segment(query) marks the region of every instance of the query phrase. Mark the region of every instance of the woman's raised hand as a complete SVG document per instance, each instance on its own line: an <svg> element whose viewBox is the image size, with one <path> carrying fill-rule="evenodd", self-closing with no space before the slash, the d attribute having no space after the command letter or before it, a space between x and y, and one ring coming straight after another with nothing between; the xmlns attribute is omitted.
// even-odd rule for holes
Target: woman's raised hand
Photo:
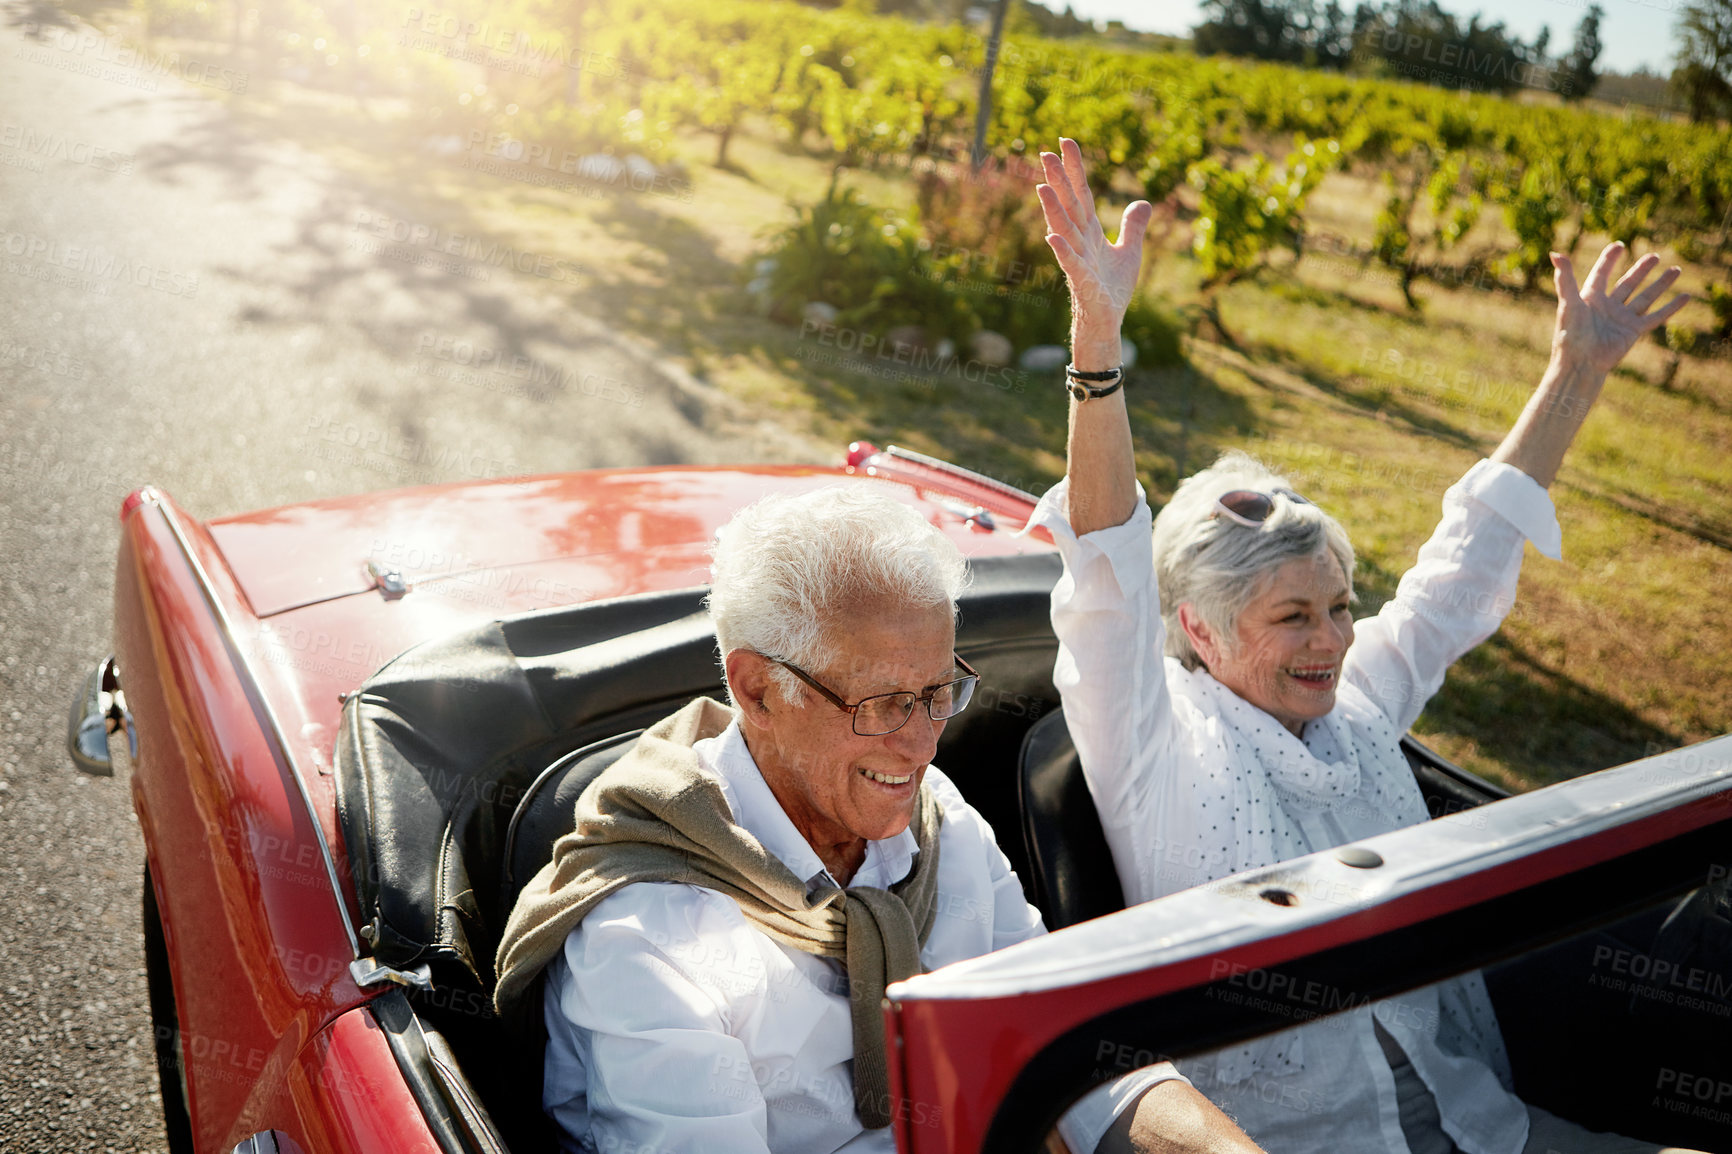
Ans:
<svg viewBox="0 0 1732 1154"><path fill-rule="evenodd" d="M1041 153L1046 183L1036 186L1049 232L1046 238L1070 284L1076 329L1111 327L1114 338L1136 288L1141 265L1143 239L1154 209L1147 201L1138 200L1124 209L1118 243L1108 243L1096 211L1080 149L1074 140L1061 138L1061 154Z"/></svg>
<svg viewBox="0 0 1732 1154"><path fill-rule="evenodd" d="M1036 186L1048 229L1046 238L1068 280L1072 301L1072 366L1083 372L1101 372L1121 365L1121 326L1139 278L1143 239L1153 211L1148 201L1136 201L1124 210L1117 244L1109 243L1097 215L1080 149L1074 140L1062 138L1061 154L1041 153L1046 183ZM1073 530L1080 535L1123 523L1135 510L1137 501L1134 456L1124 393L1118 390L1103 398L1071 402L1070 434L1067 447L1068 515Z"/></svg>
<svg viewBox="0 0 1732 1154"><path fill-rule="evenodd" d="M1682 272L1675 265L1645 287L1641 287L1660 262L1652 252L1642 257L1616 283L1608 287L1612 273L1627 251L1620 241L1605 247L1589 274L1585 288L1579 288L1570 257L1552 253L1559 309L1553 339L1553 354L1603 375L1618 364L1641 336L1666 322L1692 298L1682 293L1656 311L1648 311Z"/></svg>
<svg viewBox="0 0 1732 1154"><path fill-rule="evenodd" d="M1554 253L1558 307L1550 361L1540 384L1491 459L1517 467L1542 486L1550 487L1573 440L1600 395L1607 375L1643 335L1664 323L1691 299L1682 293L1656 311L1648 311L1681 273L1678 267L1669 269L1643 288L1643 284L1660 262L1652 253L1641 258L1616 284L1608 286L1613 271L1626 252L1624 244L1614 243L1602 250L1583 289L1578 285L1570 257Z"/></svg>

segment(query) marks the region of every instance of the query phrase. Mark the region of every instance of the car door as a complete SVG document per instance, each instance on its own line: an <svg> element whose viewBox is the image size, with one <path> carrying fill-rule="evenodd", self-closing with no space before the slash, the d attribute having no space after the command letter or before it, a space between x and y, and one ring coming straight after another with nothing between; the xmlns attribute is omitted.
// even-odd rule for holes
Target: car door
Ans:
<svg viewBox="0 0 1732 1154"><path fill-rule="evenodd" d="M1587 1126L1703 1150L1732 1149L1732 923L1727 917L1732 868L1732 736L1654 757L1367 840L1215 882L895 985L886 997L898 1142L906 1153L1037 1150L1061 1112L1093 1084L1130 1069L1273 1033L1477 968L1485 970L1523 1098Z"/></svg>

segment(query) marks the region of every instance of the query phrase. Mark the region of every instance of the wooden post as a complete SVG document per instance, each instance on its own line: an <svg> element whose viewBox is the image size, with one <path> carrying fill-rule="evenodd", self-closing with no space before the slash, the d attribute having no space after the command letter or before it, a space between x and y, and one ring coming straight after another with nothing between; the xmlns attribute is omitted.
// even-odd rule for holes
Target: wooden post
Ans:
<svg viewBox="0 0 1732 1154"><path fill-rule="evenodd" d="M978 171L985 160L985 137L991 113L992 83L1004 25L1008 10L1013 0L999 0L987 46L979 93L975 134L971 155L972 170Z"/></svg>

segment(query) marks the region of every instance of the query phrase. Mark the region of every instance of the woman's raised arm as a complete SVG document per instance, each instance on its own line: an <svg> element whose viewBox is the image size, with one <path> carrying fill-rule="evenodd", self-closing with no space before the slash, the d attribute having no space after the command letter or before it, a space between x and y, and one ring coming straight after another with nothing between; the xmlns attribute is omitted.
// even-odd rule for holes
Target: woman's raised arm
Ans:
<svg viewBox="0 0 1732 1154"><path fill-rule="evenodd" d="M1064 572L1052 591L1052 620L1058 647L1053 679L1128 902L1140 902L1232 870L1198 851L1175 867L1164 855L1166 848L1192 846L1201 836L1194 826L1212 814L1233 812L1230 783L1193 781L1181 772L1193 764L1178 753L1181 739L1166 674L1163 631L1153 563L1149 508L1139 498L1123 391L1071 404L1067 480L1044 496L1030 523L1046 526L1063 558ZM1062 140L1062 155L1042 154L1047 182L1037 188L1048 226L1048 240L1069 281L1073 304L1073 361L1081 372L1105 372L1120 366L1120 325L1136 284L1150 207L1143 201L1126 208L1118 244L1108 244L1096 212L1077 144ZM1197 790L1210 790L1211 807Z"/></svg>
<svg viewBox="0 0 1732 1154"><path fill-rule="evenodd" d="M1120 329L1139 276L1144 236L1153 210L1149 202L1138 200L1124 209L1118 242L1108 242L1096 211L1079 146L1069 138L1061 139L1061 154L1041 153L1046 182L1037 188L1048 228L1047 240L1067 278L1072 302L1072 364L1082 372L1108 371L1121 365ZM1082 402L1071 400L1067 475L1069 479L1068 519L1078 536L1125 522L1137 504L1134 459L1123 389L1109 396Z"/></svg>
<svg viewBox="0 0 1732 1154"><path fill-rule="evenodd" d="M1540 384L1491 459L1515 466L1542 486L1550 487L1572 440L1599 396L1607 374L1619 363L1642 335L1658 327L1682 308L1690 298L1681 293L1657 311L1648 311L1681 273L1676 265L1643 288L1643 283L1660 263L1654 253L1643 256L1616 284L1609 284L1612 273L1627 251L1620 241L1604 248L1583 287L1579 289L1570 257L1553 252L1558 306L1550 362Z"/></svg>
<svg viewBox="0 0 1732 1154"><path fill-rule="evenodd" d="M1615 286L1606 287L1625 249L1614 243L1602 252L1583 290L1578 288L1569 257L1554 254L1559 302L1550 363L1538 388L1491 459L1520 471L1490 471L1478 465L1445 495L1443 519L1399 584L1397 594L1376 617L1360 620L1342 675L1377 700L1398 730L1411 726L1454 662L1495 632L1513 606L1525 540L1549 556L1558 557L1562 542L1550 501L1521 474L1542 488L1551 485L1567 449L1599 395L1606 376L1640 337L1676 313L1689 298L1680 296L1655 312L1648 311L1679 275L1675 267L1644 288L1640 287L1659 262L1652 255L1642 258Z"/></svg>

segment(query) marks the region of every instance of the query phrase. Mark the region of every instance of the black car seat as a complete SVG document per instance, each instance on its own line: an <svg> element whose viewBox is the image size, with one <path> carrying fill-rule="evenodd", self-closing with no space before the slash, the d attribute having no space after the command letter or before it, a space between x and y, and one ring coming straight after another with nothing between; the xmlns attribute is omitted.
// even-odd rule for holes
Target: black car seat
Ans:
<svg viewBox="0 0 1732 1154"><path fill-rule="evenodd" d="M1023 834L1030 872L1024 883L1048 928L1054 930L1124 909L1124 900L1116 869L1062 711L1057 709L1036 722L1025 736L1019 761L1019 798Z"/></svg>

